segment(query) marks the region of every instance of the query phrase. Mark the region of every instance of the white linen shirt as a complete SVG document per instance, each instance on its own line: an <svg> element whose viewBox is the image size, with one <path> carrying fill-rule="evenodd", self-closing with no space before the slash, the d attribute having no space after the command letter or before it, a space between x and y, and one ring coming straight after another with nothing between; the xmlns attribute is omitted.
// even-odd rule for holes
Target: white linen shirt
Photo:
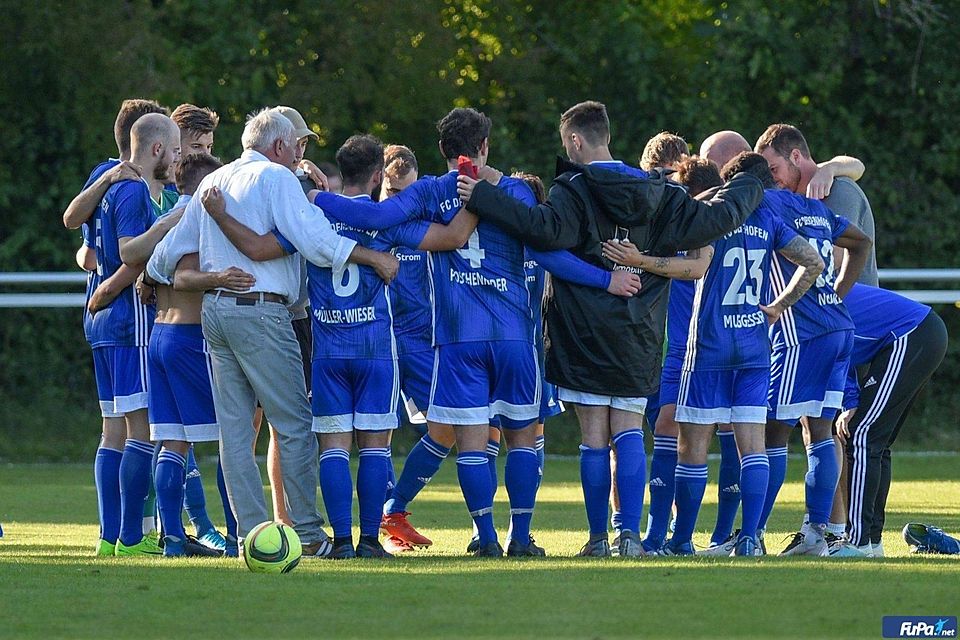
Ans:
<svg viewBox="0 0 960 640"><path fill-rule="evenodd" d="M227 212L256 233L264 234L276 229L297 248L303 258L320 267L331 267L334 271L343 269L357 243L336 234L321 210L307 200L294 173L253 150L245 150L239 159L220 168L203 179L196 192L199 196L214 185L220 188L224 196ZM181 256L199 251L201 271L216 272L236 267L254 276L256 281L250 292L276 293L282 296L288 305L298 300L301 283L301 260L299 256L291 255L269 261L257 262L246 257L228 240L214 220L204 211L201 198L193 197L181 220L166 237L163 251L156 253L156 262L149 270L152 277L163 274L172 275Z"/></svg>

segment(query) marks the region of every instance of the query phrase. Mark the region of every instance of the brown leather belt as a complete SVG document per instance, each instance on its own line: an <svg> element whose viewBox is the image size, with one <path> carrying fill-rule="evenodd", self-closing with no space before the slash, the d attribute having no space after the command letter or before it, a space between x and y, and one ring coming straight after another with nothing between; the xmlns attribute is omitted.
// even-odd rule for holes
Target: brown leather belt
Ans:
<svg viewBox="0 0 960 640"><path fill-rule="evenodd" d="M206 293L216 296L232 298L236 299L236 304L243 306L252 306L258 303L269 302L273 302L283 304L284 300L282 296L278 294L265 292L260 292L242 293L218 290L208 290Z"/></svg>

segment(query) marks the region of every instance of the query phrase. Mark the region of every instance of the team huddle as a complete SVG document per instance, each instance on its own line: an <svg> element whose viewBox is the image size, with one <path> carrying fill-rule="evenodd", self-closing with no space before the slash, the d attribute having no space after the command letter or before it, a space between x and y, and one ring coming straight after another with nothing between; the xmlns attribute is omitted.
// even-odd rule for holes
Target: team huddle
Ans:
<svg viewBox="0 0 960 640"><path fill-rule="evenodd" d="M788 438L800 424L807 452L806 517L782 555L881 557L885 505L891 482L891 448L918 392L943 360L948 340L943 322L930 308L878 287L871 208L856 182L865 169L859 160L842 156L817 165L799 129L771 124L752 148L740 134L727 130L707 137L696 156L679 136L661 133L647 143L637 168L612 157L607 112L600 102L581 102L561 114L559 130L565 153L548 193L538 176L494 170L490 118L471 108L454 108L436 124L447 175L421 177L414 151L367 135L351 136L336 152L337 165L320 167L303 157L313 133L297 110L280 106L251 114L243 131L243 155L226 165L211 154L218 116L208 109L183 104L171 113L151 100L126 100L114 125L119 158L99 164L63 216L65 226L84 230L77 263L89 272L84 328L93 356L104 430L94 466L101 520L98 555L236 556L250 531L272 518L294 526L307 558L386 558L433 544L411 522L409 507L455 447L457 476L475 530L466 551L480 557L546 555L530 533L544 466L544 421L567 408L575 411L581 429L580 470L589 536L579 556L766 555L764 531L786 473ZM193 443L219 441L218 481L226 522L225 535L217 531L206 512ZM707 453L715 432L720 444L719 509L709 548L695 551L692 541L707 482ZM403 410L422 434L396 475L391 458L391 437ZM511 505L509 528L502 544L492 516L501 443L507 450L503 482ZM267 506L254 450L263 415L270 425L269 471L274 513ZM956 542L935 528L915 527L903 535L920 550L948 552ZM353 492L359 507L359 540L353 540ZM332 537L316 508L318 483ZM648 476L645 421L654 437ZM359 456L355 481L349 466L355 441ZM645 529L641 528L647 485L650 491ZM197 535L184 530L185 509Z"/></svg>

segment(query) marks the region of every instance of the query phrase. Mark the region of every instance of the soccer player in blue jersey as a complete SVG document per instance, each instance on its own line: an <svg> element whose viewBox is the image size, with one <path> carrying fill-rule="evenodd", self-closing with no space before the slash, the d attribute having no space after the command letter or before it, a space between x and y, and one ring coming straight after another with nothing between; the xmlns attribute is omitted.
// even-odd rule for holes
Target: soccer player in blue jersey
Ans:
<svg viewBox="0 0 960 640"><path fill-rule="evenodd" d="M143 510L150 483L150 470L153 452L147 419L146 354L147 342L155 311L153 307L141 303L132 285L143 266L129 269L130 274L121 293L104 305L105 297L98 297L96 290L89 303L88 329L94 351L95 370L101 406L106 411L123 415L126 423L127 437L119 469L121 513L119 537L115 547L115 555L156 554L160 552L156 544L143 535ZM168 181L170 168L179 158L179 130L169 117L159 114L148 114L136 121L131 130L132 161L144 170L145 179L120 182L110 187L93 219L97 264L95 281L108 278L120 269L130 240L146 232L154 220L154 202Z"/></svg>
<svg viewBox="0 0 960 640"><path fill-rule="evenodd" d="M784 551L785 555L827 555L826 529L839 476L839 467L832 431L833 420L840 406L852 339L852 323L842 301L866 262L871 242L857 227L832 212L818 201L778 189L765 192L764 199L784 221L815 248L824 260L825 267L813 286L771 329L772 355L767 436L768 459L770 465L769 482L759 529L764 529L785 474L787 441L794 424L799 420L803 426L808 458L806 489L807 521ZM795 274L794 264L774 255L771 270L771 296L779 296ZM838 274L834 262L833 245L847 249ZM755 155L750 164L756 171ZM723 176L731 174L725 166Z"/></svg>
<svg viewBox="0 0 960 640"><path fill-rule="evenodd" d="M733 553L747 557L758 554L757 527L763 505L769 470L763 443L769 375L770 350L767 334L767 317L774 323L784 311L802 297L824 268L818 252L789 228L773 210L774 203L764 200L741 227L712 243L715 254L705 275L696 282L675 415L680 427L676 481L677 522L675 532L660 552L665 555L693 555L692 536L706 483L706 459L713 424L732 424L741 460L739 481L743 506L742 529ZM766 306L762 305L771 258L774 251L799 266L789 284ZM735 172L751 171L751 162L762 169L767 167L761 155L736 157ZM758 176L766 186L774 186L770 175Z"/></svg>
<svg viewBox="0 0 960 640"><path fill-rule="evenodd" d="M947 344L947 333L942 319L930 308L891 291L855 283L844 301L856 328L844 399L844 409L838 421L838 433L846 444L846 456L850 471L847 481L849 501L846 541L831 554L837 557L883 557L882 539L886 503L891 481L891 449L919 392L943 360ZM925 544L922 536L911 538L913 529L904 528L905 535L914 547Z"/></svg>

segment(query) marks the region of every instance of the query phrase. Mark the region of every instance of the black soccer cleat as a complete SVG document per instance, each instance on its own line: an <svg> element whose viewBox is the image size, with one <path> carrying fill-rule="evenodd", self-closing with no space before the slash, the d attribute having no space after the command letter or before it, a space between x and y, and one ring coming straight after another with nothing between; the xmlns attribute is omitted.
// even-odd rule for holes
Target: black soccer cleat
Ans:
<svg viewBox="0 0 960 640"><path fill-rule="evenodd" d="M545 549L535 544L535 541L531 535L527 544L522 544L520 541L511 539L506 554L509 557L546 557Z"/></svg>
<svg viewBox="0 0 960 640"><path fill-rule="evenodd" d="M482 546L478 545L478 549L473 553L474 557L483 558L501 558L504 554L503 549L499 542L494 541Z"/></svg>
<svg viewBox="0 0 960 640"><path fill-rule="evenodd" d="M395 557L385 550L376 536L361 536L357 545L355 553L356 557L361 558L366 558L387 559Z"/></svg>

